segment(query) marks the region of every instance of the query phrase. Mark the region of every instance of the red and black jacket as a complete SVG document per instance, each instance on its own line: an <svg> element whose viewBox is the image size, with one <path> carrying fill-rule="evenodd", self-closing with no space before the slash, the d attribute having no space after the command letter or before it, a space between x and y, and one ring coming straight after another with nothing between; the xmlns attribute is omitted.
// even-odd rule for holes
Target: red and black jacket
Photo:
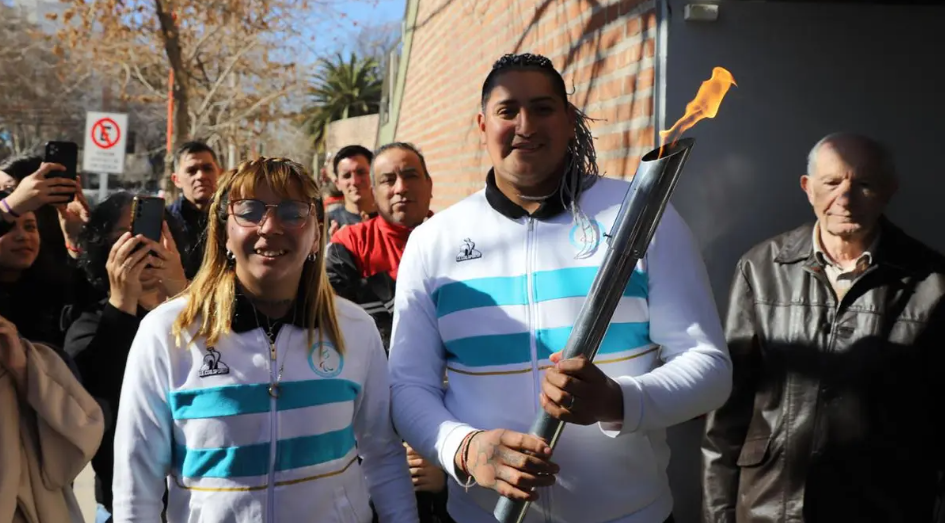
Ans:
<svg viewBox="0 0 945 523"><path fill-rule="evenodd" d="M345 227L334 234L328 247L326 265L330 282L338 295L358 304L374 318L386 349L388 350L392 325L395 284L399 266L411 229L390 223L378 215L363 222ZM446 511L447 489L437 493L417 492L418 513L421 523L455 523Z"/></svg>
<svg viewBox="0 0 945 523"><path fill-rule="evenodd" d="M387 222L379 215L366 221L340 229L332 238L327 251L326 266L330 282L338 295L358 304L374 318L386 349L388 348L392 325L394 293L398 267L411 229Z"/></svg>

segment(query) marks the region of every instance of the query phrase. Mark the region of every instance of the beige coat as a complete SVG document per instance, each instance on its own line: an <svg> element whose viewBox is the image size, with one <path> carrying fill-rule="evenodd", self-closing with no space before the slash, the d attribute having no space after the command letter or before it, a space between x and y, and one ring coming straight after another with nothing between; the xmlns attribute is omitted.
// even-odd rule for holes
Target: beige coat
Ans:
<svg viewBox="0 0 945 523"><path fill-rule="evenodd" d="M0 523L81 523L83 519L73 493L71 484L97 451L103 435L104 423L102 410L75 378L64 361L51 348L21 340L27 356L26 389L21 396L9 371L0 366Z"/></svg>

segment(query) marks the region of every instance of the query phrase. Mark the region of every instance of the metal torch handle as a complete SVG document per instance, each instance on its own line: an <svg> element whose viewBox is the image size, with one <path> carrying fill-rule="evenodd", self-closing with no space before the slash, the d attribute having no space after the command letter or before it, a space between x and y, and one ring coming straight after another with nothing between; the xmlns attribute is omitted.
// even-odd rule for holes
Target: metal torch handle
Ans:
<svg viewBox="0 0 945 523"><path fill-rule="evenodd" d="M602 263L579 313L562 355L563 360L585 355L589 361L594 359L625 288L639 259L643 257L675 187L680 172L688 156L694 140L685 138L673 146L661 158L657 149L644 156L628 190L608 238L609 246ZM541 410L530 427L530 434L543 439L553 450L566 424ZM531 502L500 497L493 514L499 523L522 523Z"/></svg>

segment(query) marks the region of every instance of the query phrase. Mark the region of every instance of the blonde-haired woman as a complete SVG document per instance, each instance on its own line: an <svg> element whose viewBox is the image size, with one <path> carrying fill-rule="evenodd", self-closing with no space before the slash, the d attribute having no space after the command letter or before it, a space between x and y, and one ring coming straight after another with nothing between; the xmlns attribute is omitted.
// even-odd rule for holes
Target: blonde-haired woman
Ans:
<svg viewBox="0 0 945 523"><path fill-rule="evenodd" d="M374 323L358 306L334 296L325 273L321 239L325 233L317 184L299 164L287 160L263 158L243 164L223 177L211 204L205 256L200 270L184 295L157 308L143 320L129 355L118 414L115 445L114 515L116 523L160 521L165 479L168 485L167 522L371 522L373 504L381 522L417 522L417 512L403 448L389 418L389 391L385 353Z"/></svg>

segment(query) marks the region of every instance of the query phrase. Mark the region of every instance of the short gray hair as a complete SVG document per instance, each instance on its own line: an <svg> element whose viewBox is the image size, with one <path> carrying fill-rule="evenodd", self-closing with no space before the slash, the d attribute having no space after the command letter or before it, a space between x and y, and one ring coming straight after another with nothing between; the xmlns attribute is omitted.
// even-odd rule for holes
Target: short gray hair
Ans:
<svg viewBox="0 0 945 523"><path fill-rule="evenodd" d="M380 155L389 150L394 149L411 152L419 158L425 176L428 180L431 176L427 167L424 155L421 152L417 146L409 142L392 142L379 147L373 154L373 158L376 160ZM372 185L375 181L375 175L374 162L372 159L370 169L371 173Z"/></svg>
<svg viewBox="0 0 945 523"><path fill-rule="evenodd" d="M854 142L864 147L867 152L872 155L875 160L878 164L877 166L884 175L888 176L890 180L894 180L897 176L893 156L891 152L885 145L878 141L862 134L847 132L837 132L829 134L822 138L813 146L808 155L807 166L807 175L812 176L817 155L823 145L839 142Z"/></svg>

